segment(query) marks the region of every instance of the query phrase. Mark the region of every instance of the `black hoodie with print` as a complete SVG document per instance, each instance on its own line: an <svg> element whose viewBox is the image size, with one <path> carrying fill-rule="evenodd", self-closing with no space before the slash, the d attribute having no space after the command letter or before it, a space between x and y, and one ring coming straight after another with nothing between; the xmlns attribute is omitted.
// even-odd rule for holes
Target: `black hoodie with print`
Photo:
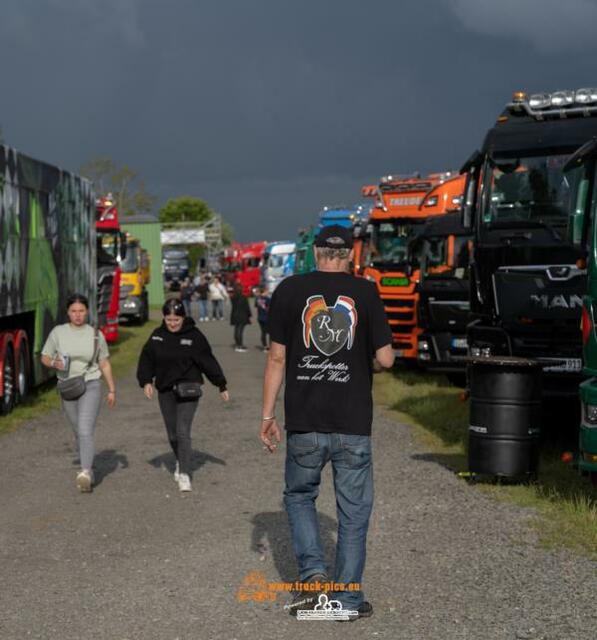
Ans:
<svg viewBox="0 0 597 640"><path fill-rule="evenodd" d="M188 381L203 383L203 373L221 392L226 390L227 382L222 370L214 355L206 338L191 318L185 317L181 329L177 332L170 332L164 323L154 331L144 346L139 359L137 370L137 378L141 387L155 380L155 387L162 392L172 389L173 385L179 382Z"/></svg>

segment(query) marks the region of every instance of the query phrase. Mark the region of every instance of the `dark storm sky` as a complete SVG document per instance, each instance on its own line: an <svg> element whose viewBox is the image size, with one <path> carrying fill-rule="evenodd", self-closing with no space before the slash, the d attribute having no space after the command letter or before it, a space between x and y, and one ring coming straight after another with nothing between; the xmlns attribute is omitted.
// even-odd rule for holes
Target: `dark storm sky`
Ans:
<svg viewBox="0 0 597 640"><path fill-rule="evenodd" d="M322 205L360 201L360 187L386 173L456 169L476 147L514 89L548 90L597 85L596 54L597 0L344 0L2 0L0 7L0 57L2 61L0 121L6 143L39 158L72 170L96 156L106 156L137 169L160 200L184 194L202 196L233 225L239 240L294 238L297 228L313 221Z"/></svg>

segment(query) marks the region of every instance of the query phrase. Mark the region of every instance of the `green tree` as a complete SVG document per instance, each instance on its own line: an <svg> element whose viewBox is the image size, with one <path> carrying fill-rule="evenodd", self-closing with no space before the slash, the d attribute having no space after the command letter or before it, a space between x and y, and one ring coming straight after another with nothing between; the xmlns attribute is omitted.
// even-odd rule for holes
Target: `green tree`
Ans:
<svg viewBox="0 0 597 640"><path fill-rule="evenodd" d="M230 224L226 222L222 222L222 227L221 231L222 235L222 244L225 246L230 246L234 240L234 229Z"/></svg>
<svg viewBox="0 0 597 640"><path fill-rule="evenodd" d="M124 216L147 213L151 212L157 201L156 197L147 192L145 184L136 171L126 165L119 167L108 157L100 157L91 160L80 169L80 173L93 181L97 195L106 195L109 191L114 195L119 212Z"/></svg>
<svg viewBox="0 0 597 640"><path fill-rule="evenodd" d="M194 222L205 223L213 217L214 213L205 201L199 198L191 196L180 196L168 200L164 206L160 209L159 218L160 222Z"/></svg>

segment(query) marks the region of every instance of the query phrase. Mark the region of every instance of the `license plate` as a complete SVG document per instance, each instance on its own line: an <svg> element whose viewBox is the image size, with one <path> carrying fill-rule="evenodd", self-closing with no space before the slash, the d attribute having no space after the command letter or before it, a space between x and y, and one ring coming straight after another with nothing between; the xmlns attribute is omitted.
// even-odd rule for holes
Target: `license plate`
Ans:
<svg viewBox="0 0 597 640"><path fill-rule="evenodd" d="M451 341L451 345L453 348L460 349L467 349L468 346L466 338L453 338Z"/></svg>
<svg viewBox="0 0 597 640"><path fill-rule="evenodd" d="M552 362L554 363L543 367L543 370L547 372L559 372L578 373L582 371L582 360L579 358L541 358L539 362L547 363Z"/></svg>

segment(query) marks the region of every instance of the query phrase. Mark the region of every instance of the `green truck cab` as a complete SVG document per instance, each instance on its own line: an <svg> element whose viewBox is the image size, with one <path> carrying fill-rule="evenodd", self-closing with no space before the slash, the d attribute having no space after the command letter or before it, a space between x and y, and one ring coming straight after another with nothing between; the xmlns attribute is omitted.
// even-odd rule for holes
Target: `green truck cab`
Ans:
<svg viewBox="0 0 597 640"><path fill-rule="evenodd" d="M583 347L583 372L590 377L580 385L581 421L579 436L579 452L577 460L579 470L589 474L593 484L597 486L597 332L596 328L597 312L597 227L596 223L597 209L597 137L593 137L578 149L568 160L565 169L568 180L574 191L575 197L571 199L568 229L568 239L582 251L587 272L587 288L583 300L581 324ZM594 96L597 103L597 90Z"/></svg>

